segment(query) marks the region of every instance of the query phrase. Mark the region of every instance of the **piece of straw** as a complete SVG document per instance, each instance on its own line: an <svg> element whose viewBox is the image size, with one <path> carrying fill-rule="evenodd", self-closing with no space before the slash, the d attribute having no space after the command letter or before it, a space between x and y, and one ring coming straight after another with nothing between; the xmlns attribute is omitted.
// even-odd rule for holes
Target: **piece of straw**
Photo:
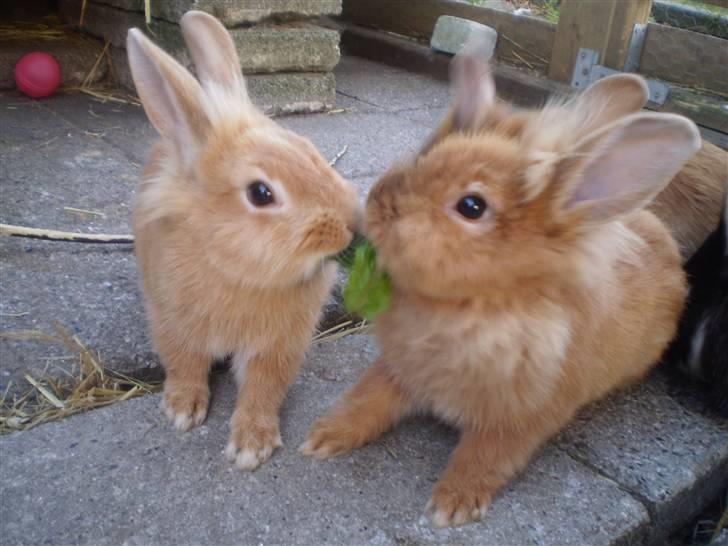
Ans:
<svg viewBox="0 0 728 546"><path fill-rule="evenodd" d="M134 239L132 235L120 234L85 234L20 226L5 224L0 224L0 236L9 236L30 238L53 241L59 241L85 243L97 243L122 244L133 243Z"/></svg>

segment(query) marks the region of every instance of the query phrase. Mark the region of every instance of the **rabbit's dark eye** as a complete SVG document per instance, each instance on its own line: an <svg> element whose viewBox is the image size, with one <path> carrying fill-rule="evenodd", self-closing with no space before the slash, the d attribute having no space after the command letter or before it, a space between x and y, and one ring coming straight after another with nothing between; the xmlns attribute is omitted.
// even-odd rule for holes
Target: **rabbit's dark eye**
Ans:
<svg viewBox="0 0 728 546"><path fill-rule="evenodd" d="M255 181L248 186L247 191L247 195L250 202L257 207L263 207L274 203L274 196L270 188L264 183L260 181Z"/></svg>
<svg viewBox="0 0 728 546"><path fill-rule="evenodd" d="M484 213L487 207L485 200L476 195L469 195L460 199L457 204L456 207L457 212L467 219L474 220L479 219Z"/></svg>

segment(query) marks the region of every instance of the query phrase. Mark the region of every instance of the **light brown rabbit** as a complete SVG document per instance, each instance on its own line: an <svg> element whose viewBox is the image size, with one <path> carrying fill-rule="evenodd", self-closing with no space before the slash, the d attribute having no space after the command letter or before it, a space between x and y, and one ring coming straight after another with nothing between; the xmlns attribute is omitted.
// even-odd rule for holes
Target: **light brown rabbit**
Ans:
<svg viewBox="0 0 728 546"><path fill-rule="evenodd" d="M192 10L182 17L180 25L195 64L200 82L135 28L129 31L127 46L133 78L148 117L161 136L142 175L133 215L135 246L152 337L166 374L162 404L168 417L180 431L199 425L207 414L209 397L208 374L212 360L231 355L239 390L226 455L243 469L253 469L266 460L280 444L278 412L288 386L294 377L335 276L335 265L324 259L346 247L360 215L355 190L331 168L309 141L279 126L256 109L248 97L234 44L224 27L210 15Z"/></svg>
<svg viewBox="0 0 728 546"><path fill-rule="evenodd" d="M722 207L728 190L728 152L706 141L702 141L700 149L684 166L667 186L647 207L666 224L679 246L683 262L687 261L716 228L721 218ZM649 90L643 78L635 74L620 74L598 80L583 92L566 101L552 103L549 108L553 113L554 123L560 122L554 111L561 110L564 118L571 118L576 114L581 116L585 128L597 128L623 117L639 112L646 104L649 96ZM457 108L452 108L441 125L434 133L425 147L425 151L445 137L463 127L493 128L498 125L498 130L515 137L527 126L528 121L541 115L540 110L532 109L514 110L509 104L496 103L486 111L481 108L484 103L476 97L466 95L474 90L473 84L455 88Z"/></svg>
<svg viewBox="0 0 728 546"><path fill-rule="evenodd" d="M659 358L675 332L687 288L677 245L663 224L645 208L701 145L695 124L677 115L580 112L553 104L539 112L523 115L502 110L495 102L495 88L487 67L466 51L455 62L456 91L450 132L433 141L419 157L386 173L371 190L367 203L367 235L377 249L379 263L390 274L393 294L390 308L375 321L382 355L324 418L317 420L301 450L306 454L325 459L372 441L412 411L427 410L462 430L462 437L433 492L427 508L436 527L479 519L497 490L525 466L537 448L569 422L579 408L614 389L640 379Z"/></svg>

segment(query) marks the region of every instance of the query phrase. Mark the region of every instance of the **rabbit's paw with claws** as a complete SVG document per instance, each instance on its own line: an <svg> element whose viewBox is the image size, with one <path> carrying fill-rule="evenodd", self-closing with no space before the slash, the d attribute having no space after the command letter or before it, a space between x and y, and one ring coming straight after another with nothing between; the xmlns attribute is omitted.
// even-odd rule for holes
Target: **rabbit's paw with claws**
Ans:
<svg viewBox="0 0 728 546"><path fill-rule="evenodd" d="M299 450L302 454L319 459L324 459L345 453L362 445L366 442L366 438L362 438L355 425L335 418L325 417L315 422L305 442L300 446Z"/></svg>
<svg viewBox="0 0 728 546"><path fill-rule="evenodd" d="M182 431L187 431L201 424L207 415L209 400L209 390L208 385L175 384L168 381L165 385L161 406L170 422L172 422L176 429Z"/></svg>
<svg viewBox="0 0 728 546"><path fill-rule="evenodd" d="M276 448L281 447L282 445L277 419L266 424L244 416L233 416L232 430L229 442L225 450L225 455L229 461L234 462L239 469L246 470L254 470L270 458Z"/></svg>
<svg viewBox="0 0 728 546"><path fill-rule="evenodd" d="M444 527L460 525L473 521L478 521L485 513L490 504L492 497L492 492L489 487L478 480L455 480L441 479L435 486L426 510L434 527Z"/></svg>

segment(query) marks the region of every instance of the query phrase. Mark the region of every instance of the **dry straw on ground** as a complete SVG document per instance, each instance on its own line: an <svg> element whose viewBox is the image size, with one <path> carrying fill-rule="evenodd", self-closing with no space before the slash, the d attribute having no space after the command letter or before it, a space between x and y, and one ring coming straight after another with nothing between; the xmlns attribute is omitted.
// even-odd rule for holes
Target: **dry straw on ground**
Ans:
<svg viewBox="0 0 728 546"><path fill-rule="evenodd" d="M146 382L106 368L100 355L88 349L77 336L72 335L56 324L56 334L52 335L36 330L28 330L0 333L0 339L20 339L63 344L76 361L72 371L65 377L51 377L46 371L36 378L27 373L23 376L31 387L21 395L9 395L10 383L0 398L0 435L31 428L44 423L61 419L81 412L106 406L140 396L161 391L162 382ZM359 323L348 320L318 334L312 339L312 344L334 341L348 335L367 331L369 326L364 322Z"/></svg>
<svg viewBox="0 0 728 546"><path fill-rule="evenodd" d="M161 390L161 383L148 383L105 368L100 356L89 350L78 337L70 334L59 325L56 325L56 335L50 335L36 330L0 333L0 338L27 339L53 343L62 343L77 361L72 372L65 378L52 378L44 373L42 377L37 378L26 373L25 378L31 388L22 395L8 395L10 383L0 398L0 434L6 434L18 430L26 430L46 422L60 419L74 414L108 405Z"/></svg>

